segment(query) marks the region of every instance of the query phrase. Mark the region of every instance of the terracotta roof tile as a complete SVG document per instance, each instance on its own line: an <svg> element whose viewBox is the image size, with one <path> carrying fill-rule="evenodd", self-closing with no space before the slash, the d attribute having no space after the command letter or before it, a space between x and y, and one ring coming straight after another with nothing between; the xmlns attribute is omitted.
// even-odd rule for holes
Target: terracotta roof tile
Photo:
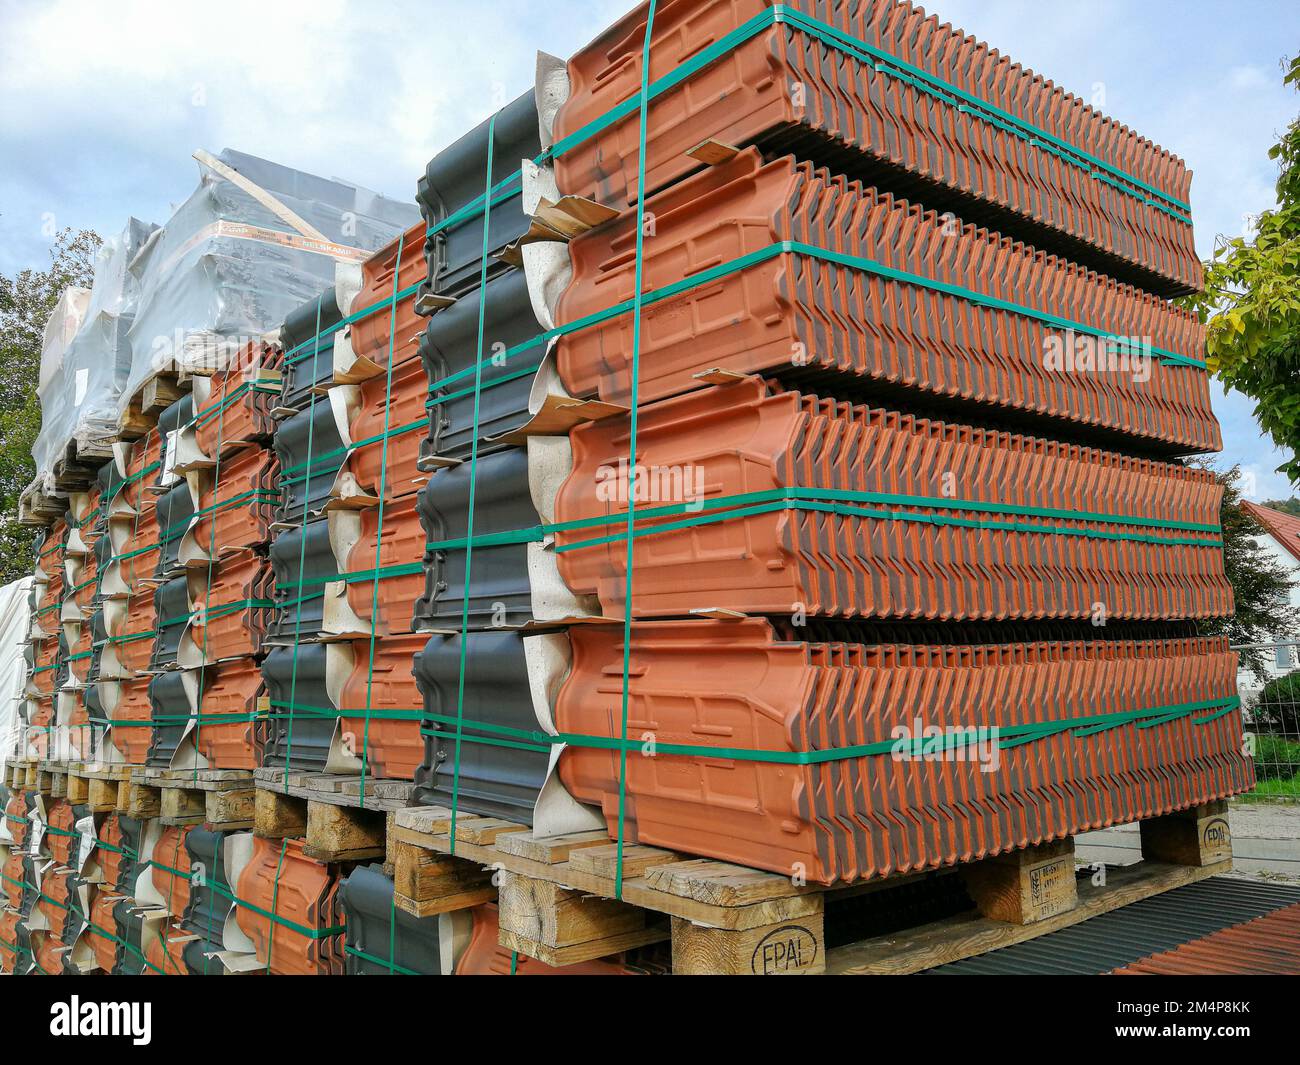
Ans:
<svg viewBox="0 0 1300 1065"><path fill-rule="evenodd" d="M1241 505L1245 512L1256 519L1259 523L1291 556L1300 562L1300 518L1290 514L1243 500Z"/></svg>

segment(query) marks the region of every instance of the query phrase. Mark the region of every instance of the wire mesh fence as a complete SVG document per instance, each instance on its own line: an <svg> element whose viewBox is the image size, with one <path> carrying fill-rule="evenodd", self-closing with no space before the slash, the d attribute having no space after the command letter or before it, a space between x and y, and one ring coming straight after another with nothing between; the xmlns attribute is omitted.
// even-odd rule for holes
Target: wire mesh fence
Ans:
<svg viewBox="0 0 1300 1065"><path fill-rule="evenodd" d="M1246 753L1254 757L1257 783L1253 792L1241 798L1262 801L1300 801L1300 641L1282 641L1276 643L1254 644L1234 649L1252 651L1262 658L1272 676L1265 684L1250 674L1243 674L1240 684L1246 733Z"/></svg>

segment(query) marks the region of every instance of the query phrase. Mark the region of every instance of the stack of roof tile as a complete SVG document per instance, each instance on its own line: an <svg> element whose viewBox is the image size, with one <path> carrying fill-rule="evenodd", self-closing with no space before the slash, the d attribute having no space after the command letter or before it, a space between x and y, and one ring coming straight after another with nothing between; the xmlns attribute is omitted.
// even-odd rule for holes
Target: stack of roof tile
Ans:
<svg viewBox="0 0 1300 1065"><path fill-rule="evenodd" d="M291 381L310 376L315 392L292 383L282 406L274 440L284 473L278 517L280 532L271 549L277 608L272 627L273 649L262 666L272 700L264 758L267 766L323 769L327 763L380 777L411 779L422 750L410 663L416 646L410 634L415 601L423 587L419 566L402 565L422 552L423 535L415 509L416 493L428 476L417 467L427 388L420 361L415 298L424 269L421 225L393 241L363 264L351 290L338 283L331 297L342 313L330 323L304 308L285 324ZM324 309L330 292L315 301Z"/></svg>
<svg viewBox="0 0 1300 1065"><path fill-rule="evenodd" d="M433 398L425 460L437 465L417 505L429 541L415 626L436 631L416 662L429 733L419 792L424 800L572 832L574 800L599 809L612 834L834 883L965 861L1096 827L1177 810L1249 788L1251 768L1239 752L1234 660L1223 641L1190 637L1189 623L1230 614L1213 477L1175 460L1219 447L1197 321L1164 300L1199 287L1183 163L1038 77L905 3L771 5L761 0L682 0L658 11L651 39L645 160L639 158L645 3L495 118L509 130L534 106L543 153L485 123L429 166L441 196L420 196L429 227L425 362ZM890 747L899 727L993 731L987 758L916 757ZM531 416L557 393L598 421L574 427L561 448ZM477 330L496 314L503 340L488 356ZM625 685L628 738L654 751L620 758ZM626 660L622 628L566 621L632 617ZM568 239L557 259L543 262L532 242ZM472 277L487 230L487 288ZM625 530L633 502L638 516L630 562Z"/></svg>

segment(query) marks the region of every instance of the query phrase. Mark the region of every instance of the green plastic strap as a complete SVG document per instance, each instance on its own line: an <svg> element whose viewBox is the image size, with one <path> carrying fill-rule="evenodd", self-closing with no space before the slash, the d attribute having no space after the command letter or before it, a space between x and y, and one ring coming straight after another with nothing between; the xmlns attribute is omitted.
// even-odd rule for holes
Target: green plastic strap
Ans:
<svg viewBox="0 0 1300 1065"><path fill-rule="evenodd" d="M955 499L819 488L787 487L758 492L737 494L711 500L707 511L695 503L669 504L643 509L636 520L643 522L680 515L692 515L682 521L644 527L633 533L638 538L690 527L785 510L813 511L880 520L894 520L969 528L1074 536L1106 540L1120 540L1177 546L1222 547L1222 541L1182 537L1168 537L984 519L972 519L868 509L837 501L856 501L981 512L1216 533L1221 533L1220 525L1141 518L1136 516L1082 512ZM618 513L475 536L475 546L496 546L542 541L553 534L610 525L625 516ZM625 532L554 547L558 554L622 540ZM468 537L426 542L426 550L442 551L466 548ZM324 580L347 580L354 575L345 574ZM394 567L391 575L400 577L402 567Z"/></svg>
<svg viewBox="0 0 1300 1065"><path fill-rule="evenodd" d="M230 615L240 613L246 610L255 609L265 609L277 607L276 601L261 599L243 599L209 609L205 609L204 614L208 622L214 621Z"/></svg>
<svg viewBox="0 0 1300 1065"><path fill-rule="evenodd" d="M392 429L386 429L382 432L355 442L351 444L312 456L307 461L283 468L281 473L292 473L307 466L321 461L344 457L354 451L374 443L385 442L389 439L425 428L429 425L429 419L425 417ZM282 477L282 483L298 483L307 479L304 477ZM391 390L391 380L388 386Z"/></svg>
<svg viewBox="0 0 1300 1065"><path fill-rule="evenodd" d="M393 296L384 298L344 317L337 323L321 330L318 323L317 330L313 340L302 342L285 354L286 361L292 365L309 358L311 353L299 354L310 344L315 352L320 340L331 335L341 329L390 307L394 307L403 300L415 294L422 282L417 282L404 289L395 292ZM400 259L395 266L395 274L399 272Z"/></svg>
<svg viewBox="0 0 1300 1065"><path fill-rule="evenodd" d="M1195 725L1207 724L1240 707L1240 697L1231 697L1126 711L1105 712L1011 726L975 724L961 726L961 732L943 736L943 750L968 745L970 734L996 729L1001 750L1068 732L1081 738L1131 723L1142 729L1168 723L1213 709L1217 712L1191 722ZM923 755L936 741L920 737L900 749L900 739L805 751L785 751L656 742L652 745L656 755L723 759L747 762L787 765L816 765L904 751ZM492 746L543 752L557 745L626 752L643 750L646 741L571 733L557 735L477 721L470 726L493 736L463 736L466 741ZM458 721L453 715L425 714L427 720L453 725ZM438 729L421 729L423 735L446 738L449 733Z"/></svg>
<svg viewBox="0 0 1300 1065"><path fill-rule="evenodd" d="M278 394L278 390L249 382L244 382L225 396L216 404L195 413L190 425L196 427L203 425L214 417L220 417L244 395L249 393Z"/></svg>
<svg viewBox="0 0 1300 1065"><path fill-rule="evenodd" d="M281 712L264 715L270 717L284 718L294 714L304 714L310 716L324 718L341 718L362 716L367 710L363 707L328 707L284 701L270 700L268 705ZM418 708L371 708L369 713L372 718L382 720L420 721L426 717L425 712Z"/></svg>
<svg viewBox="0 0 1300 1065"><path fill-rule="evenodd" d="M1089 335L1121 348L1132 346L1132 340L1073 320L959 286L887 266L870 258L829 251L804 242L782 240L727 262L702 270L655 290L639 294L643 306L656 304L786 254L793 254L854 269L961 299L994 310L999 310L1039 322L1050 327ZM634 297L548 330L493 356L494 364L508 361L553 339L579 332L631 312L638 298ZM1166 364L1208 368L1205 361L1152 345L1148 350L1151 356ZM467 379L474 367L467 367L429 384L430 393ZM432 407L467 393L460 392L450 396L432 398L426 405ZM512 378L503 377L488 382L484 387L491 388Z"/></svg>
<svg viewBox="0 0 1300 1065"><path fill-rule="evenodd" d="M279 501L279 495L273 492L257 489L253 489L232 498L212 504L205 508L195 511L191 518L184 522L171 527L168 531L178 528L183 532L188 528L194 518L198 518L233 507L251 500L256 503L275 503Z"/></svg>
<svg viewBox="0 0 1300 1065"><path fill-rule="evenodd" d="M464 589L460 630L457 696L457 718L463 717L467 658L467 638L473 553L472 537L474 527L485 325L491 201L496 114L489 119L487 142L486 179L487 188L483 198L481 259L476 357L474 364L474 391L469 478L467 529L471 542L466 547ZM455 854L461 762L460 728L458 723L454 750L450 833L451 853ZM650 0L652 7L656 0Z"/></svg>
<svg viewBox="0 0 1300 1065"><path fill-rule="evenodd" d="M135 642L144 639L153 640L157 635L157 630L152 630L147 632L106 637L103 644L114 644Z"/></svg>
<svg viewBox="0 0 1300 1065"><path fill-rule="evenodd" d="M399 973L403 975L417 976L422 974L397 964L391 960L373 955L363 951L349 944L345 944L345 953L385 967L394 973Z"/></svg>
<svg viewBox="0 0 1300 1065"><path fill-rule="evenodd" d="M643 46L638 128L639 145L636 220L634 293L632 311L633 334L632 339L628 455L634 471L637 453L639 418L639 387L642 315L644 302L644 201L645 197L650 56L657 0L649 0ZM621 900L623 887L627 796L627 753L626 744L629 720L633 583L635 559L636 513L635 471L629 488L626 518L626 539L624 600L629 606L623 621L623 645L620 708L619 784L616 853L615 897Z"/></svg>
<svg viewBox="0 0 1300 1065"><path fill-rule="evenodd" d="M388 445L391 405L391 394L395 357L395 336L398 288L402 255L404 250L405 231L399 237L394 267L392 304L390 312L388 357L386 371L378 506L377 510L374 573L371 608L362 749L360 753L360 808L365 809L365 786L368 764L368 746L375 660L377 625L380 609L379 596L380 564L384 526L385 507L387 499Z"/></svg>
<svg viewBox="0 0 1300 1065"><path fill-rule="evenodd" d="M251 911L269 919L273 923L268 939L268 967L275 925L284 927L306 938L316 940L343 933L347 930L343 925L320 928L312 928L293 921L239 897L223 885L212 883L210 886L214 892L226 898L238 907ZM273 893L272 907L277 906L279 881L281 867L278 863L276 873L276 883ZM284 845L282 843L281 862L283 858Z"/></svg>
<svg viewBox="0 0 1300 1065"><path fill-rule="evenodd" d="M314 598L323 597L323 592L303 596L306 543L307 539L305 533L310 508L305 497L302 519L299 531L300 553L297 570L298 577L295 597L291 600L281 603L282 607L298 606ZM295 702L298 668L298 658L301 638L302 612L299 608L295 613L291 663L292 665L289 702ZM313 457L314 429L314 410L317 399L317 392L311 389L308 407L307 466L306 476L309 481ZM293 717L291 713L288 720L284 761L284 794L288 793L289 772L293 740ZM318 344L321 336L320 324L323 294L317 300L314 343ZM268 945L268 972L270 963L270 954Z"/></svg>

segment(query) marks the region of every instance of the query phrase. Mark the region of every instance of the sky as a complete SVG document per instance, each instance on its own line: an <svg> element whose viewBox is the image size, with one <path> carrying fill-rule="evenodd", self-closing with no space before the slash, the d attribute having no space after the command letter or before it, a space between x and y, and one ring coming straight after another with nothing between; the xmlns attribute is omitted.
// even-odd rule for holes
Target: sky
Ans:
<svg viewBox="0 0 1300 1065"><path fill-rule="evenodd" d="M392 2L384 0L223 0L222 4L101 0L0 1L0 273L48 265L49 232L65 226L117 233L130 215L161 223L198 183L193 150L232 148L413 201L416 181L431 156L531 85L537 49L567 58L630 7L632 0L523 0ZM1199 252L1208 258L1218 236L1247 232L1251 216L1274 205L1275 167L1266 152L1300 110L1300 94L1282 86L1281 61L1300 48L1300 4L1292 0L1089 0L1067 5L1030 0L940 0L927 8L1082 97L1186 160L1194 175L1191 196ZM1242 465L1249 499L1285 498L1292 490L1274 470L1285 458L1257 428L1250 400L1212 384L1215 410L1224 427L1225 461Z"/></svg>

